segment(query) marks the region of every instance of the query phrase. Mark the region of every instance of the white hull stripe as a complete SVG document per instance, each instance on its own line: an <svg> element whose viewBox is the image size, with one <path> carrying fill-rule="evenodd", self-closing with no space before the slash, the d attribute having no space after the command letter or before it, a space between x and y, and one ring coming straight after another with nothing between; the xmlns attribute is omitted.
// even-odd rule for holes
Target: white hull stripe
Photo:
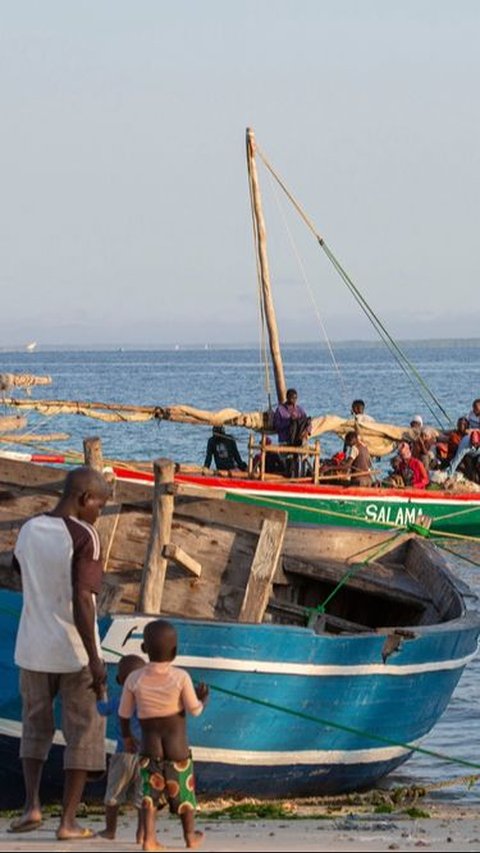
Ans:
<svg viewBox="0 0 480 853"><path fill-rule="evenodd" d="M400 746L384 747L360 750L310 750L291 752L235 750L200 747L192 746L194 761L202 763L211 762L229 765L244 766L267 766L321 765L364 764L390 760L406 755L410 750ZM0 735L19 739L21 735L21 723L0 717ZM57 730L54 735L53 744L64 745L65 741L61 732ZM107 751L113 753L115 749L115 742L107 739L106 744ZM420 741L414 741L411 746L416 746Z"/></svg>
<svg viewBox="0 0 480 853"><path fill-rule="evenodd" d="M5 718L0 718L0 735L6 736L19 739L21 737L22 729L22 725L20 721L16 721ZM65 741L64 736L60 730L56 730L53 739L53 744L65 746ZM116 749L116 741L107 738L105 742L107 752L114 753Z"/></svg>
<svg viewBox="0 0 480 853"><path fill-rule="evenodd" d="M223 489L230 494L261 498L289 500L301 502L307 506L307 502L314 501L319 502L323 501L332 502L353 502L368 503L377 505L389 503L413 507L418 504L422 505L443 506L450 509L455 506L459 508L480 507L480 499L475 497L467 500L457 501L447 498L438 498L424 496L414 497L374 495L364 495L360 496L349 494L332 494L298 493L278 491L265 491L233 488L228 486Z"/></svg>
<svg viewBox="0 0 480 853"><path fill-rule="evenodd" d="M403 677L409 675L458 669L462 668L475 657L477 650L464 657L439 661L430 661L425 663L398 665L378 663L374 664L342 665L318 665L235 659L216 657L200 657L179 655L176 659L176 665L188 668L199 668L212 671L220 671L262 673L276 675L303 676L311 677L326 676L394 676ZM116 663L124 654L139 653L139 641L130 640L118 655L107 650L112 648L108 641L108 634L104 641L104 658L107 663Z"/></svg>

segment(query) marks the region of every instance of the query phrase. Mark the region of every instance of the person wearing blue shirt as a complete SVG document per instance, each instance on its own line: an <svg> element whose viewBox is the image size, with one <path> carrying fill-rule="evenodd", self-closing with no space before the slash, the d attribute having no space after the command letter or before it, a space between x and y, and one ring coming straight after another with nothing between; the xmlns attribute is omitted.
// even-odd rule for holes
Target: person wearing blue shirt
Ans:
<svg viewBox="0 0 480 853"><path fill-rule="evenodd" d="M140 822L141 806L139 764L138 753L126 752L120 724L118 713L121 698L119 694L110 698L106 697L97 701L97 711L102 716L112 716L114 720L114 726L117 742L116 752L110 759L105 797L106 827L99 835L104 838L114 840L116 832L119 806L127 801L132 802L136 806L138 814L137 831L136 837L137 843L143 843L141 821ZM130 673L145 666L145 661L138 655L126 655L120 659L117 671L117 683L122 687ZM138 748L141 740L141 728L138 720L135 715L131 722L132 734Z"/></svg>

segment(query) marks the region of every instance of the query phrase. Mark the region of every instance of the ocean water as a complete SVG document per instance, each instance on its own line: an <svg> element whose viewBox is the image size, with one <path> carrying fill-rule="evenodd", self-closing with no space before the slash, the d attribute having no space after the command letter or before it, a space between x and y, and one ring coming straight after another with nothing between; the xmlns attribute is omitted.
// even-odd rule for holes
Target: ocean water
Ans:
<svg viewBox="0 0 480 853"><path fill-rule="evenodd" d="M36 397L154 405L187 403L205 409L232 407L247 411L265 407L267 401L264 372L258 350L252 347L233 348L210 347L201 349L181 348L176 349L104 351L70 351L0 352L0 372L28 372L52 375L53 385L33 390ZM299 400L309 414L335 413L347 417L353 398L364 398L367 412L380 421L406 425L414 414L421 414L425 423L438 425L418 391L381 344L351 342L334 346L335 364L325 345L287 346L284 351L285 371L288 386L298 389ZM69 441L57 447L81 450L84 436L100 435L106 457L153 459L164 455L178 461L202 463L210 429L162 422L107 424L77 416L46 418L35 413L29 414L29 428L40 432L69 432ZM401 345L453 423L470 409L473 398L480 397L480 340L409 342ZM479 709L480 663L478 658L467 667L447 711L422 746L455 757L480 763L480 726ZM480 784L469 787L463 782L442 788L441 783L476 772L442 760L416 754L398 773L388 778L395 784L439 786L435 796L473 800L480 800ZM448 545L479 565L473 566L458 557L450 557L455 572L480 594L480 545L471 542L452 545ZM341 448L340 439L327 436L321 446L326 455ZM242 430L233 430L245 458L248 435ZM446 427L448 420L441 415L441 424Z"/></svg>

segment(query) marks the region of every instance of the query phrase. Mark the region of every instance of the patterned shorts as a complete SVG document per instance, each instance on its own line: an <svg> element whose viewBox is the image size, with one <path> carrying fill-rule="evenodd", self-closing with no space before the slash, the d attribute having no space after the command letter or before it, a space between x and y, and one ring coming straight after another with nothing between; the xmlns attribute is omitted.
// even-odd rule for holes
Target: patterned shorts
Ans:
<svg viewBox="0 0 480 853"><path fill-rule="evenodd" d="M182 761L168 761L163 759L140 756L139 766L140 770L142 804L161 807L168 802L171 813L180 814L190 810L195 811L197 806L192 758L190 753L188 758Z"/></svg>

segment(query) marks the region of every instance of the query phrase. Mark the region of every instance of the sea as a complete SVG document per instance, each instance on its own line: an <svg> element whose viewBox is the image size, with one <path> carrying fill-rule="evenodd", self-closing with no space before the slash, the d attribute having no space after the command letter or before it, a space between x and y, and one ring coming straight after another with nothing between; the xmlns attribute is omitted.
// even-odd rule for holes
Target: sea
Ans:
<svg viewBox="0 0 480 853"><path fill-rule="evenodd" d="M275 389L257 346L219 346L206 343L194 348L181 345L139 349L120 346L112 350L50 349L40 347L34 352L0 350L0 372L26 372L51 375L53 384L34 389L33 397L147 405L189 404L204 409L236 408L244 412L267 408L269 399L275 402ZM378 421L407 426L414 415L421 414L425 424L446 428L471 409L472 400L480 396L480 339L413 341L398 344L412 368L401 366L383 344L374 342L342 342L329 346L319 343L286 346L283 351L287 385L297 389L300 403L310 415L332 413L347 417L353 398L364 399L367 412ZM388 785L424 786L434 797L479 802L480 783L465 779L476 772L461 765L458 760L478 762L480 774L480 717L479 713L480 657L467 666L445 714L421 745L453 760L416 754L398 772L388 777ZM29 432L68 432L68 440L54 447L81 451L83 437L101 436L105 457L129 459L153 459L166 456L180 462L203 463L210 428L164 422L109 424L73 415L48 418L33 412L28 415ZM454 572L480 594L480 544L448 540L448 547L457 553L448 556ZM341 448L341 439L327 435L322 441L322 455L328 456ZM248 434L241 430L233 430L241 453L246 459Z"/></svg>

